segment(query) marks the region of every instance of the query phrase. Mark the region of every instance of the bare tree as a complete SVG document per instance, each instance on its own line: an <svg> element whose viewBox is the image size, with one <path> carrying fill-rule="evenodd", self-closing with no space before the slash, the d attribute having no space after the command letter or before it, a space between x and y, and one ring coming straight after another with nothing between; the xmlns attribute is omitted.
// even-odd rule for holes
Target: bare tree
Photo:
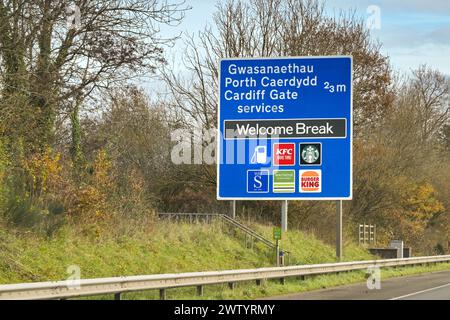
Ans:
<svg viewBox="0 0 450 320"><path fill-rule="evenodd" d="M392 101L390 70L387 58L380 54L378 44L371 41L363 21L351 15L342 14L337 17L330 17L325 14L322 2L317 0L298 1L292 0L257 0L247 1L232 0L218 4L213 27L207 27L197 35L186 36L186 52L183 56L183 62L189 74L180 76L171 69L166 67L164 78L172 97L171 106L188 127L201 125L205 129L215 128L218 96L218 67L220 58L234 57L303 56L314 55L352 55L354 59L354 96L355 132L361 136L377 125ZM215 182L209 178L214 175L209 168L205 168L209 181Z"/></svg>
<svg viewBox="0 0 450 320"><path fill-rule="evenodd" d="M421 139L424 143L439 133L450 120L450 82L443 74L424 65L413 71L413 77L412 82L406 92L406 94L410 95L414 101L411 105L417 117L417 125L421 131Z"/></svg>
<svg viewBox="0 0 450 320"><path fill-rule="evenodd" d="M170 39L164 39L159 36L159 25L164 24L175 25L181 20L187 7L182 3L172 3L156 0L82 0L73 1L29 0L1 0L0 5L0 57L2 64L2 114L8 111L22 116L6 118L16 120L4 126L8 130L15 131L19 128L22 135L31 140L31 144L39 148L52 141L55 121L59 115L71 115L72 120L78 117L79 107L85 98L91 96L97 92L134 77L152 73L158 63L163 63L162 48ZM15 110L8 110L8 103L20 99L20 103L14 103Z"/></svg>
<svg viewBox="0 0 450 320"><path fill-rule="evenodd" d="M342 14L338 17L329 17L324 12L322 2L315 0L302 1L286 0L270 0L266 1L254 0L247 2L231 0L219 6L214 18L215 28L208 27L197 36L188 36L186 42L187 48L183 63L191 73L191 78L183 79L169 70L166 70L165 79L174 98L174 105L185 112L190 117L201 120L206 128L214 126L216 113L218 65L219 58L230 57L302 56L315 55L354 55L354 97L355 127L358 133L362 133L362 128L376 124L391 104L393 96L391 90L390 69L387 58L379 53L379 44L372 42L363 22L351 15L346 16Z"/></svg>

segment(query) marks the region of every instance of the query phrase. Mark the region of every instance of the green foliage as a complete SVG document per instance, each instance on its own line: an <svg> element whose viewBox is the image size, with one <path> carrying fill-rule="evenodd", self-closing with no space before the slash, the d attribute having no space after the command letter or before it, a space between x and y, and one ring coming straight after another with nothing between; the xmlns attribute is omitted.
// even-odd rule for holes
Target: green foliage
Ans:
<svg viewBox="0 0 450 320"><path fill-rule="evenodd" d="M7 151L6 150L3 140L0 140L0 206L4 203L6 194L6 190L5 179L7 175L7 173L8 167L10 163L10 157Z"/></svg>
<svg viewBox="0 0 450 320"><path fill-rule="evenodd" d="M65 221L63 213L64 213L64 209L60 203L50 203L44 208L40 207L34 200L21 198L21 197L10 197L6 202L6 218L9 223L16 227L27 228L50 237L63 225Z"/></svg>
<svg viewBox="0 0 450 320"><path fill-rule="evenodd" d="M112 24L96 7L104 2L94 0L82 17L91 17L96 24L84 25L75 33L71 30L59 30L59 23L66 21L57 12L62 5L52 2L47 6L40 2L31 2L17 10L12 10L15 2L0 2L0 60L1 66L0 83L0 223L6 223L11 233L28 231L57 238L62 226L76 230L81 238L100 239L109 233L118 233L114 221L126 230L134 227L121 222L137 219L151 219L155 211L190 212L228 212L228 203L215 200L215 165L174 165L170 158L171 135L173 128L197 131L200 122L206 130L216 125L217 59L223 56L265 56L315 54L353 54L355 61L354 87L355 123L354 160L354 199L345 203L344 226L348 238L357 238L357 224L364 223L377 224L377 238L381 246L394 238L401 238L416 252L427 253L443 252L450 237L450 134L448 100L450 93L448 79L438 72L422 66L403 84L393 84L388 58L380 53L378 44L372 40L362 20L344 14L339 18L329 18L318 1L283 1L278 2L259 2L241 4L230 1L218 7L216 23L220 34L210 33L209 29L189 41L187 68L194 72L189 80L178 78L168 69L164 74L171 95L153 103L141 88L127 84L124 79L136 75L136 71L152 69L163 60L160 42L150 43L157 32L146 23L155 18L142 1L133 1L120 8L114 8L114 1L105 5L116 13ZM291 201L289 209L289 224L294 229L307 231L323 241L334 242L335 208L333 202ZM299 264L334 260L333 250L309 236L291 231L282 242ZM239 217L270 224L279 219L279 203L275 201L238 202L237 213ZM272 24L258 24L254 17L262 13L282 27L278 32L273 33ZM350 245L345 259L357 259L365 256L364 252ZM48 19L29 20L27 12L45 13ZM164 6L167 17L184 10L176 6ZM293 33L288 29L300 21L306 27ZM80 59L85 53L89 53L90 63L77 65ZM58 47L57 36L62 31L67 43ZM117 46L105 56L102 43ZM250 39L257 46L242 46L241 39ZM89 39L92 33L96 34L96 45L92 46ZM269 229L257 225L261 232L270 237ZM272 33L269 44L259 38ZM160 238L161 244L173 235L169 233ZM127 52L123 51L122 41L127 42ZM173 252L172 247L164 247L164 251ZM89 68L98 66L99 74ZM146 46L128 45L146 42ZM130 36L129 27L136 31ZM185 254L180 245L177 251ZM213 250L205 243L205 250ZM86 95L93 99L85 102ZM234 260L241 261L236 253ZM32 32L40 29L38 36Z"/></svg>
<svg viewBox="0 0 450 320"><path fill-rule="evenodd" d="M79 106L77 103L74 107L72 112L70 116L71 124L72 141L71 142L70 152L74 168L75 180L81 172L82 169L85 165L85 159L84 154L82 148L82 130L79 117Z"/></svg>
<svg viewBox="0 0 450 320"><path fill-rule="evenodd" d="M2 185L5 190L2 204L3 216L10 226L30 229L51 236L64 222L63 214L65 210L63 200L55 194L55 190L61 187L62 178L61 174L60 159L60 155L48 148L43 154L36 154L28 158L20 157L18 165L6 167L5 178Z"/></svg>

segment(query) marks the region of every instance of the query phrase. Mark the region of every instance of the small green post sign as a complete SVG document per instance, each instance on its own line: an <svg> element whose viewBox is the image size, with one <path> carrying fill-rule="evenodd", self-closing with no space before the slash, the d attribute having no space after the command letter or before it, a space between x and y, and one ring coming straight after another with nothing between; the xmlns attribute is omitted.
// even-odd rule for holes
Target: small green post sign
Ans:
<svg viewBox="0 0 450 320"><path fill-rule="evenodd" d="M282 236L282 233L281 228L273 228L273 236L274 240L281 240Z"/></svg>

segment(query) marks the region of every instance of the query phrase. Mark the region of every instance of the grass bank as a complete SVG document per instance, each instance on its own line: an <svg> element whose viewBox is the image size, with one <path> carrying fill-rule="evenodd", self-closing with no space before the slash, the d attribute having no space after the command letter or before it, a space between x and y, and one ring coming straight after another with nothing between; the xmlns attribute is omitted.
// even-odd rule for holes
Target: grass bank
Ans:
<svg viewBox="0 0 450 320"><path fill-rule="evenodd" d="M194 225L157 222L145 232L141 231L119 236L104 231L99 237L65 228L52 238L41 237L31 233L12 234L0 229L0 284L43 281L65 280L78 268L81 273L81 278L112 277L117 276L235 269L274 266L274 254L261 244L257 242L253 249L245 248L243 235L229 230L218 223L210 225ZM205 295L200 299L252 299L260 297L317 289L339 285L364 281L363 271L337 275L318 276L302 281L295 279L287 279L284 286L275 281L266 281L261 287L251 283L239 283L233 291L225 285L205 286ZM283 235L282 247L290 252L294 264L306 264L335 262L334 248L307 234L297 231L290 231ZM383 278L446 268L450 268L449 264L428 267L406 268L383 271ZM362 260L374 258L367 251L353 244L346 244L344 248L345 260ZM195 288L168 289L168 299L196 299ZM124 295L124 299L159 299L157 290L143 293L129 293ZM253 225L256 230L270 239L272 231L271 226Z"/></svg>
<svg viewBox="0 0 450 320"><path fill-rule="evenodd" d="M165 222L155 222L153 226L145 232L141 231L120 235L104 232L99 236L77 232L72 228L64 228L52 238L41 237L31 233L22 233L14 235L4 229L0 229L0 283L12 283L36 281L63 280L69 276L68 269L73 270L72 265L80 268L82 278L110 277L115 276L233 269L274 266L274 253L260 243L256 243L253 249L246 249L244 235L228 230L219 223L208 225L200 225L177 224ZM283 235L282 246L291 253L292 263L301 264L335 262L334 249L312 236L296 231L291 231ZM346 260L356 260L369 259L373 256L357 246L350 244L345 247ZM271 238L272 227L254 225L256 229L267 237Z"/></svg>

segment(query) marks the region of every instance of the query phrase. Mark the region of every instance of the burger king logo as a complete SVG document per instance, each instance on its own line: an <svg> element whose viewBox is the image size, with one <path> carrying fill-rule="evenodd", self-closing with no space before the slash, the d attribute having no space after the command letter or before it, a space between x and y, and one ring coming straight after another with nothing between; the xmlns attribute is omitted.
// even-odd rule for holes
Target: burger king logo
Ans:
<svg viewBox="0 0 450 320"><path fill-rule="evenodd" d="M300 170L300 192L303 193L320 193L322 190L322 174L321 170Z"/></svg>

